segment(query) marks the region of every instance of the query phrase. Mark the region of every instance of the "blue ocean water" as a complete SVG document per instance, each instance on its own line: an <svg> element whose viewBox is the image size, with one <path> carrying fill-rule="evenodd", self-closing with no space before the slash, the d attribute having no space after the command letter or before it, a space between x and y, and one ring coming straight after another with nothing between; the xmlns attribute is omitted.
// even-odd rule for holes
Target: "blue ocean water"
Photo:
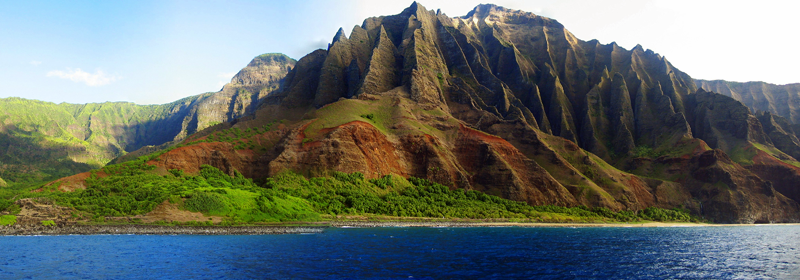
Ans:
<svg viewBox="0 0 800 280"><path fill-rule="evenodd" d="M192 279L339 278L478 278L595 279L709 278L718 279L800 279L800 226L755 226L749 227L599 228L362 228L330 229L317 234L246 236L186 236L96 235L90 236L0 236L0 278L117 279L188 278Z"/></svg>

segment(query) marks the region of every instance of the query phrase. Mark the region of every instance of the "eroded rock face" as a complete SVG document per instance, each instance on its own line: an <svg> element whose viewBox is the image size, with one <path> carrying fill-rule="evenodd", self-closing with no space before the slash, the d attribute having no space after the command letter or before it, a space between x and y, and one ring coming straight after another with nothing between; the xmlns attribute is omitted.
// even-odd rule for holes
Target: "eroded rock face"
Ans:
<svg viewBox="0 0 800 280"><path fill-rule="evenodd" d="M388 91L399 85L399 76L397 64L397 48L391 40L382 25L380 33L366 72L362 87L360 89L361 93L376 94ZM357 75L348 75L348 77L353 76ZM355 59L352 63L356 63Z"/></svg>
<svg viewBox="0 0 800 280"><path fill-rule="evenodd" d="M265 101L268 104L280 104L286 107L301 107L308 106L313 100L318 88L320 76L322 66L326 60L328 52L324 50L317 50L300 59L292 70L288 72L284 80L281 90L269 95Z"/></svg>
<svg viewBox="0 0 800 280"><path fill-rule="evenodd" d="M740 142L752 142L772 146L771 140L764 132L760 123L757 118L750 113L749 109L739 102L730 98L719 94L711 93L700 90L696 94L689 96L689 103L694 108L693 121L692 127L694 136L704 140L713 148L718 148L729 152L739 145Z"/></svg>
<svg viewBox="0 0 800 280"><path fill-rule="evenodd" d="M758 120L743 105L727 97L698 90L693 80L658 54L638 46L631 50L576 38L555 20L491 5L480 5L465 17L451 18L415 3L398 15L371 18L353 29L349 38L340 29L327 50L321 50L301 59L296 68L288 73L284 87L269 98L270 109L265 115L289 109L314 111L348 97L375 100L400 86L421 110L440 110L457 119L460 127L455 135L449 134L453 126L437 124L447 137L396 130L380 131L368 123L352 122L321 131L324 137L305 141L306 126L292 130L274 150L259 159L259 165L267 166L265 175L291 169L308 175L323 174L328 170L365 173L369 178L389 173L426 178L455 187L471 188L532 204L585 205L635 210L651 206L686 207L721 222L790 221L793 216L764 212L762 205L781 204L785 211L797 203L778 194L768 194L766 183L753 173L741 178L736 172L750 172L740 166L730 167L728 163L701 166L701 155L708 147L701 140L698 149L653 160L649 164L668 167L666 173L680 177L678 173L697 175L674 182L643 178L614 169L604 161L631 158L637 148L667 150L680 147L695 137L705 140L711 147L730 152L751 142L772 147L772 141ZM740 190L734 195L709 194L715 184L736 185ZM705 210L734 211L725 215Z"/></svg>
<svg viewBox="0 0 800 280"><path fill-rule="evenodd" d="M354 28L349 39L341 29L323 56L312 54L307 59L321 62L308 64L303 76L313 77L301 86L293 82L272 102L293 106L312 105L318 108L342 98L349 98L361 93L380 94L398 86L407 87L413 100L428 106L450 110L449 102L465 104L504 120L521 120L541 130L570 140L608 160L614 155L627 155L638 145L656 148L692 136L683 100L697 89L689 76L676 69L661 56L639 47L627 51L614 44L602 45L595 41L585 42L577 39L557 21L532 14L490 5L481 5L464 17L452 18L429 11L416 3L398 15L367 19L361 27ZM298 75L290 73L287 82ZM480 123L468 123L476 128Z"/></svg>
<svg viewBox="0 0 800 280"><path fill-rule="evenodd" d="M746 167L749 170L771 184L778 192L795 201L800 201L800 184L796 183L800 181L800 167L784 162L759 150L754 158L754 164Z"/></svg>
<svg viewBox="0 0 800 280"><path fill-rule="evenodd" d="M535 205L550 204L573 206L577 204L571 194L535 162L527 157L505 140L462 126L458 133L457 144L453 147L430 135L407 135L393 142L371 124L356 121L322 131L325 135L319 140L303 143L305 125L288 134L276 148L277 155L262 157L262 164L268 164L270 176L288 170L314 175L324 175L326 171L361 172L368 178L375 178L388 174L425 178L451 186L478 190L516 200L528 202Z"/></svg>
<svg viewBox="0 0 800 280"><path fill-rule="evenodd" d="M362 172L367 178L375 178L387 174L409 175L408 167L402 159L403 155L387 137L370 125L363 122L351 122L322 132L326 135L319 140L304 143L306 126L302 126L289 133L273 150L272 154L261 158L261 164L268 165L268 173L263 175L272 176L281 172L289 170L311 175L324 175L331 170L349 173L356 172Z"/></svg>
<svg viewBox="0 0 800 280"><path fill-rule="evenodd" d="M692 187L694 195L703 201L701 213L712 220L725 223L759 223L796 222L800 220L799 208L795 201L788 198L773 188L772 184L763 180L731 160L722 150L710 150L696 157L691 160L692 180L686 184Z"/></svg>
<svg viewBox="0 0 800 280"><path fill-rule="evenodd" d="M800 123L800 84L794 84L778 85L761 82L748 82L744 83L716 80L712 81L704 80L695 80L696 86L707 91L713 91L733 98L741 102L754 111L763 112L768 112L782 117L794 124Z"/></svg>
<svg viewBox="0 0 800 280"><path fill-rule="evenodd" d="M796 135L797 135L792 125L784 118L780 116L774 115L768 112L761 112L756 116L760 122L764 132L769 138L775 147L796 159L800 158L800 141Z"/></svg>
<svg viewBox="0 0 800 280"><path fill-rule="evenodd" d="M459 130L459 135L456 141L455 153L471 184L474 189L493 194L500 193L501 197L527 202L532 205L544 205L548 204L566 206L574 206L579 203L570 192L533 160L525 156L516 148L502 138L469 128L462 125Z"/></svg>
<svg viewBox="0 0 800 280"><path fill-rule="evenodd" d="M279 89L289 71L295 67L296 61L282 54L264 54L255 58L244 68L233 77L230 83L226 84L219 92L203 95L191 104L187 109L188 111L183 120L183 128L176 138L180 140L189 135L212 125L224 122L230 122L253 113L266 98L266 97Z"/></svg>
<svg viewBox="0 0 800 280"><path fill-rule="evenodd" d="M219 169L229 175L234 175L234 171L238 171L248 177L256 177L253 171L256 161L256 155L248 150L235 150L232 143L224 143L217 142L213 143L201 143L185 147L180 147L162 155L157 159L147 163L149 164L163 167L166 169L179 169L189 173L195 173L199 172L201 165L207 164Z"/></svg>
<svg viewBox="0 0 800 280"><path fill-rule="evenodd" d="M541 204L602 206L615 210L639 210L652 206L668 208L684 207L716 222L786 222L798 220L794 170L784 166L779 152L748 159L753 147L788 151L797 143L796 128L776 118L764 115L756 117L741 103L723 95L698 90L695 82L663 57L638 45L630 51L613 44L579 40L555 20L493 5L480 5L464 17L451 18L415 3L400 14L366 19L362 25L354 27L349 37L340 28L327 50L317 50L299 60L294 67L275 67L288 63L275 57L252 62L221 93L230 93L228 118L236 118L257 107L253 116L236 119L236 126L247 127L247 122L285 120L292 124L275 136L279 139L269 152L258 154L223 143L203 143L170 151L151 164L195 173L201 164L210 164L230 174L234 169L251 178L261 178L290 170L309 176L324 176L330 171L361 172L369 179L388 174L424 178L456 188L473 189L535 205ZM248 103L241 96L255 96L254 87L270 88L281 80L279 88ZM740 150L736 157L755 162L745 168L726 156ZM219 116L219 112L195 111L200 115ZM284 69L288 72L283 80L275 79ZM657 150L659 155L640 154ZM331 124L320 128L315 122Z"/></svg>

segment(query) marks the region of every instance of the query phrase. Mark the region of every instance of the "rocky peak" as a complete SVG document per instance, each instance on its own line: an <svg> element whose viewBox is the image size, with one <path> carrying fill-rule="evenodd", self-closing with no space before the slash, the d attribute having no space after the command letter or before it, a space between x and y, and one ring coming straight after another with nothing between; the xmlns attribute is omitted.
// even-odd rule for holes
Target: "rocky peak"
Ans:
<svg viewBox="0 0 800 280"><path fill-rule="evenodd" d="M483 18L487 17L490 13L501 13L507 11L508 9L498 6L494 4L478 4L474 9L467 13L468 14L462 18L466 19L475 17L479 18Z"/></svg>
<svg viewBox="0 0 800 280"><path fill-rule="evenodd" d="M405 15L407 16L414 15L421 11L426 12L427 12L427 9L417 2L415 0L409 7L403 10L400 15Z"/></svg>
<svg viewBox="0 0 800 280"><path fill-rule="evenodd" d="M231 121L253 112L268 95L278 90L288 72L293 69L297 61L283 54L275 53L269 53L257 56L233 77L230 83L226 84L219 92L204 94L187 106L184 113L188 115L182 119L180 132L174 140L180 140L192 133L199 131L211 125Z"/></svg>
<svg viewBox="0 0 800 280"><path fill-rule="evenodd" d="M336 43L337 42L343 41L347 41L348 39L343 28L341 27L340 27L337 32L328 48L330 51L330 46Z"/></svg>
<svg viewBox="0 0 800 280"><path fill-rule="evenodd" d="M292 69L296 63L295 60L283 54L275 53L270 53L257 56L244 68L237 73L226 87L233 86L247 86L262 85L282 79L288 71Z"/></svg>
<svg viewBox="0 0 800 280"><path fill-rule="evenodd" d="M263 65L267 65L282 64L292 65L296 63L296 61L284 54L280 53L268 53L257 56L246 66L248 67L255 67Z"/></svg>
<svg viewBox="0 0 800 280"><path fill-rule="evenodd" d="M477 6L465 16L461 17L462 20L484 21L488 23L497 22L504 23L519 24L523 23L544 26L551 28L563 29L565 27L556 20L549 18L537 15L533 13L519 10L510 9L492 4L482 4Z"/></svg>
<svg viewBox="0 0 800 280"><path fill-rule="evenodd" d="M270 104L271 113L286 110L329 112L338 107L380 100L401 106L403 113L396 112L390 122L401 119L414 121L453 120L466 130L474 129L500 135L523 154L538 155L545 152L554 156L536 159L538 163L560 170L591 164L589 160L575 166L560 160L539 138L558 139L571 151L589 150L608 162L623 164L634 157L658 160L657 154L680 154L681 160L687 160L710 146L721 150L707 155L705 159L722 159L719 164L693 167L707 169L709 174L701 184L716 184L718 180L740 171L724 153L741 150L743 143L756 143L771 149L772 144L758 120L741 104L729 98L699 91L691 77L675 68L662 56L639 45L628 51L614 43L604 45L595 40L582 42L556 21L530 13L487 4L478 6L464 17L449 18L440 12L433 13L415 2L400 14L369 18L346 39L342 28L338 31L328 49L314 53L287 76L285 88ZM374 134L417 142L422 139L454 145L449 138L437 135L451 133L455 124L440 124L429 131L400 124L383 128ZM574 184L579 176L577 170L566 175L553 174L577 198L585 197ZM462 173L454 160L441 157L449 166L452 181L464 182L478 170ZM472 180L487 185L486 189L510 190L497 181ZM647 192L658 189L638 189L642 201L650 201ZM739 186L759 186L758 181L744 178ZM632 190L643 186L625 178L624 184ZM793 134L786 124L772 133ZM665 176L643 167L644 176ZM650 183L661 186L680 186L684 182ZM628 205L625 198L605 205ZM434 117L412 112L437 112L442 115ZM498 159L484 165L498 167L503 160ZM614 185L599 179L596 185ZM470 147L463 152L472 154L476 149ZM790 136L787 145L798 144ZM497 170L514 170L518 167L504 167ZM676 198L670 207L683 203ZM371 122L356 128L371 128ZM319 162L315 157L302 162ZM680 189L689 199L688 189ZM318 122L329 122L320 116ZM464 159L465 165L474 163ZM517 184L510 181L505 186Z"/></svg>

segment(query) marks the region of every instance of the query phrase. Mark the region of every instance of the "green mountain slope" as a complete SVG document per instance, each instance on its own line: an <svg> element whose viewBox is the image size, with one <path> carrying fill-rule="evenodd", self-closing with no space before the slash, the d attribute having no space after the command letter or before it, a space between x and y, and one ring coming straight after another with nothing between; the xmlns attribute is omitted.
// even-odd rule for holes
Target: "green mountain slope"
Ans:
<svg viewBox="0 0 800 280"><path fill-rule="evenodd" d="M368 180L360 173L331 172L327 177L307 178L292 172L281 173L260 183L255 183L238 172L232 174L208 165L202 165L196 173L190 174L174 169L165 172L156 166L146 163L157 156L151 156L93 171L85 181L85 188L67 192L55 191L62 186L57 183L19 196L20 201L30 201L34 204L51 201L70 208L71 215L54 218L57 226L75 222L141 221L170 222L176 220L176 216L158 216L151 214L159 207L171 206L179 212L200 212L202 219L189 221L189 225L234 224L257 224L261 223L328 220L355 216L388 219L461 219L529 222L609 222L676 221L691 222L699 220L682 210L669 210L650 207L637 213L630 211L612 211L606 208L543 206L532 206L525 203L504 199L473 190L451 189L446 186L417 178L406 178L390 175ZM39 216L22 215L15 222L25 225L40 224L42 219L50 219L46 214ZM0 198L0 213L11 205Z"/></svg>
<svg viewBox="0 0 800 280"><path fill-rule="evenodd" d="M0 168L0 175L11 184L27 184L56 179L103 166L113 159L144 147L152 145L159 145L183 139L188 135L212 125L233 120L251 112L266 95L278 88L287 71L293 67L295 61L281 54L266 54L257 57L234 77L221 91L188 97L171 103L159 105L140 105L124 102L114 102L83 104L52 103L18 98L0 99Z"/></svg>
<svg viewBox="0 0 800 280"><path fill-rule="evenodd" d="M493 5L480 5L464 17L451 18L415 3L397 15L368 18L347 35L340 28L327 49L319 49L298 60L277 86L257 88L273 76L259 74L258 69L270 68L260 56L219 93L199 98L191 104L225 104L229 110L215 111L197 107L186 128L205 127L201 118L207 115L229 120L183 138L180 144L135 161L148 168L148 176L188 176L199 182L206 164L233 178L246 177L265 189L281 188L267 183L289 171L310 178L362 173L365 180L379 180L386 175L421 179L456 190L476 191L533 206L583 207L619 213L640 213L653 207L683 209L716 222L749 223L800 222L800 163L792 155L800 150L800 143L786 120L777 116L752 113L745 105L729 97L697 88L694 80L657 53L638 46L630 51L613 44L579 40L555 20ZM108 185L117 184L117 167L107 167L101 172L76 174L31 191L76 192L91 189L100 196ZM195 194L179 184L155 184L135 187L118 199L135 200L139 194L150 207L164 197L147 198L151 190L192 199ZM318 178L302 184L302 195L293 196L315 202L311 185L328 179ZM351 200L354 205L373 198L362 196ZM136 154L147 154L158 149L146 146ZM225 182L208 183L215 189L228 187Z"/></svg>

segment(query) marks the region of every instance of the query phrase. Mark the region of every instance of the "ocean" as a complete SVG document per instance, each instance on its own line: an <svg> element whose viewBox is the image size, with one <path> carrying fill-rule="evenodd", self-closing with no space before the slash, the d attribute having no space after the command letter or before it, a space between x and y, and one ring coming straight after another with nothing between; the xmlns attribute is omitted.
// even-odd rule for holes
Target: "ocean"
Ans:
<svg viewBox="0 0 800 280"><path fill-rule="evenodd" d="M533 228L511 227L444 228L331 228L316 234L260 235L255 236L139 235L0 236L0 279L267 279L306 278L321 279L408 278L431 279L450 278L511 279L638 279L671 278L698 279L800 279L800 226L780 225L758 226L627 228Z"/></svg>

